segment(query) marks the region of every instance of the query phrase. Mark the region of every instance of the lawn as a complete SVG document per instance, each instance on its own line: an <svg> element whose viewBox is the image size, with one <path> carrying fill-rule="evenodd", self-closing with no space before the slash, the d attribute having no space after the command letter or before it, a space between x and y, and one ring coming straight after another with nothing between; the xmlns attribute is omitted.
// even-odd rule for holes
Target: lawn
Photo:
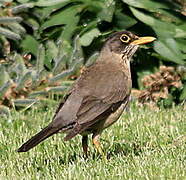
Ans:
<svg viewBox="0 0 186 180"><path fill-rule="evenodd" d="M90 154L88 159L83 158L81 146L81 139L80 135L68 142L63 141L64 134L57 134L50 138L27 153L17 153L16 150L22 143L36 133L50 121L54 112L53 105L45 110L37 108L27 111L12 111L10 118L5 117L1 118L0 131L0 180L24 179L28 180L43 179L66 179L89 180L94 179L99 180L122 179L156 179L171 179L186 180L186 112L182 106L173 107L172 109L167 109L153 110L147 107L139 107L132 103L130 113L124 113L118 122L103 132L101 141L109 159L105 162L95 151L90 140L89 147Z"/></svg>

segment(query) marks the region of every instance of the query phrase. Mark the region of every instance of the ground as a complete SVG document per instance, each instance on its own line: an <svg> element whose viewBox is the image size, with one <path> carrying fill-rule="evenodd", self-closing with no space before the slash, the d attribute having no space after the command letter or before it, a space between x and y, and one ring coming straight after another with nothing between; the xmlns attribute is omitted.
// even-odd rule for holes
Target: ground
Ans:
<svg viewBox="0 0 186 180"><path fill-rule="evenodd" d="M139 180L144 179L171 179L186 180L186 114L182 106L174 107L170 109L151 109L147 107L142 107L132 104L129 112L122 115L118 122L103 132L101 141L109 159L105 162L96 152L90 140L89 143L89 159L83 158L80 137L78 136L68 142L63 141L64 134L59 134L55 135L33 149L26 153L17 153L16 150L19 146L42 128L50 121L54 112L53 105L45 110L37 108L30 110L17 112L13 110L10 117L5 117L1 118L0 131L0 180L24 179L28 180L43 179L58 179L89 180L120 179L124 180L135 179Z"/></svg>

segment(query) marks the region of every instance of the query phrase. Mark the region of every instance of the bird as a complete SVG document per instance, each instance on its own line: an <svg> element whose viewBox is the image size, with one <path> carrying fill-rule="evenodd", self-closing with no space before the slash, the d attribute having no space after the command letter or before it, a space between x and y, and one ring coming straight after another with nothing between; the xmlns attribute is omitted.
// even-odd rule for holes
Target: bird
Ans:
<svg viewBox="0 0 186 180"><path fill-rule="evenodd" d="M100 142L100 137L103 131L117 121L122 114L129 105L131 93L132 83L130 68L130 61L132 57L137 50L139 45L149 43L155 40L157 38L150 36L144 37L140 37L129 31L120 31L112 34L106 39L98 57L96 62L85 68L79 77L74 83L57 109L52 120L47 127L43 129L20 147L17 151L20 152L26 152L40 143L49 137L59 132L65 133L64 141L69 140L79 134L82 136L82 143L83 151L86 156L88 155L88 136L92 134L92 142L99 153L104 155L104 152Z"/></svg>

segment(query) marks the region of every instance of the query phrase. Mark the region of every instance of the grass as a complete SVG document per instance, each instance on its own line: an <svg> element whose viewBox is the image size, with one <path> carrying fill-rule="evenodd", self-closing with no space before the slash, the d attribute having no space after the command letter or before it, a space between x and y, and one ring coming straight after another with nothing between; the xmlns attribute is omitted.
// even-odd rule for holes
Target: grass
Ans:
<svg viewBox="0 0 186 180"><path fill-rule="evenodd" d="M19 112L13 111L10 118L1 118L0 131L0 179L6 180L19 179L33 180L38 179L72 179L83 180L126 179L156 179L171 179L186 180L186 174L186 111L180 106L170 109L152 110L146 107L138 107L133 104L130 113L124 113L118 122L103 132L101 141L103 146L106 151L109 160L105 163L95 151L90 141L89 146L90 155L88 159L82 158L81 139L80 135L68 142L63 141L64 134L57 134L50 138L27 153L17 153L15 150L25 141L37 132L49 122L54 112L54 108L52 106L44 111L37 109L24 112Z"/></svg>

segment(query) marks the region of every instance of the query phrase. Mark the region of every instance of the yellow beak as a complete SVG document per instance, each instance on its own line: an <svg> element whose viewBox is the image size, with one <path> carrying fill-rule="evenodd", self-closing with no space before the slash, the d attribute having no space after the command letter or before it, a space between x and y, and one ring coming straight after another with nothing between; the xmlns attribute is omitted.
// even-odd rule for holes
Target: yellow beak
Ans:
<svg viewBox="0 0 186 180"><path fill-rule="evenodd" d="M157 39L154 37L149 37L151 36L147 37L140 37L139 39L135 40L129 44L139 45L146 44L151 42Z"/></svg>

